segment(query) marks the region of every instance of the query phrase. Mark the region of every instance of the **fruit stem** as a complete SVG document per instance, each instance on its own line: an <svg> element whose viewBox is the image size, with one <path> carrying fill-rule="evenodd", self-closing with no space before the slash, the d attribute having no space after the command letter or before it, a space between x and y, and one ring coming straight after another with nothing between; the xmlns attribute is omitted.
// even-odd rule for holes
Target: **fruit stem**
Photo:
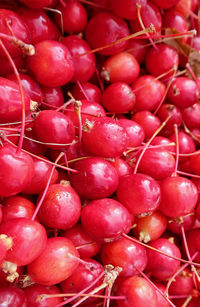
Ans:
<svg viewBox="0 0 200 307"><path fill-rule="evenodd" d="M63 17L62 12L57 9L53 8L44 7L43 9L47 11L53 12L59 14L60 16L61 29L61 33L63 37L64 35L64 28Z"/></svg>
<svg viewBox="0 0 200 307"><path fill-rule="evenodd" d="M78 0L82 3L87 4L97 8L103 9L107 9L105 10L110 9L105 6L95 3L94 3L90 1L84 0Z"/></svg>
<svg viewBox="0 0 200 307"><path fill-rule="evenodd" d="M140 4L136 4L137 8L137 14L140 25L143 30L147 30L146 29L142 20L141 13L141 6ZM148 32L146 32L146 35L150 42L156 51L157 50L158 50L157 46L156 45L150 36ZM154 29L156 33L155 27L153 26L152 26Z"/></svg>
<svg viewBox="0 0 200 307"><path fill-rule="evenodd" d="M198 263L193 262L180 258L179 258L175 256L173 256L164 252L153 247L140 241L133 237L131 237L127 235L124 233L123 232L122 236L125 237L125 238L137 243L145 247L150 249L163 255L178 261L180 261L184 263L195 265L195 266L200 267L200 264Z"/></svg>
<svg viewBox="0 0 200 307"><path fill-rule="evenodd" d="M0 38L5 39L12 43L18 47L22 49L22 50L26 55L30 55L31 56L35 54L35 49L33 45L29 44L27 44L13 36L2 33L0 33ZM4 45L3 42L2 44Z"/></svg>
<svg viewBox="0 0 200 307"><path fill-rule="evenodd" d="M69 303L77 298L85 292L87 291L97 283L105 274L105 272L102 272L90 285L82 290L74 296L65 301L61 303L56 305L55 307L59 307ZM98 288L95 288L89 295L88 293L86 299L84 296L84 300L85 300L90 296L94 294L100 290ZM98 289L97 291L94 290Z"/></svg>
<svg viewBox="0 0 200 307"><path fill-rule="evenodd" d="M25 128L25 108L24 93L19 74L15 64L10 55L7 49L3 43L1 39L0 40L0 44L8 59L13 69L15 75L17 79L21 96L22 108L22 116L21 131L19 140L18 144L17 153L20 153L21 150L23 145L23 141Z"/></svg>
<svg viewBox="0 0 200 307"><path fill-rule="evenodd" d="M200 94L200 84L198 80L197 79L197 78L194 73L189 63L188 64L187 62L186 67L191 76L195 82L199 91L199 96Z"/></svg>
<svg viewBox="0 0 200 307"><path fill-rule="evenodd" d="M91 50L78 55L76 56L84 56L90 54L95 53L100 51L111 47L119 43L122 43L123 42L139 36L144 34L148 32L152 32L152 29L150 28L143 30L132 34L117 40L114 42Z"/></svg>
<svg viewBox="0 0 200 307"><path fill-rule="evenodd" d="M89 101L90 100L85 90L82 86L80 82L78 81L80 80L75 81L77 82L77 84L79 87L81 91L84 95L87 101L88 100Z"/></svg>
<svg viewBox="0 0 200 307"><path fill-rule="evenodd" d="M171 77L170 78L169 82L168 83L164 94L161 101L154 112L153 111L153 115L157 115L156 114L165 100L169 89L171 85L175 75L176 75L177 69L177 67L173 67L172 70L174 71Z"/></svg>
<svg viewBox="0 0 200 307"><path fill-rule="evenodd" d="M173 176L177 176L178 165L179 159L179 145L178 132L178 128L176 124L175 123L174 128L176 143L176 155L175 164Z"/></svg>
<svg viewBox="0 0 200 307"><path fill-rule="evenodd" d="M186 253L187 256L189 261L192 261L188 246L187 241L185 234L184 227L182 223L181 228L181 232L183 240L183 242ZM192 264L191 267L193 279L194 284L196 289L198 289L197 283L196 282L196 278L197 278L198 282L200 282L200 278L196 269ZM196 277L195 279L195 274L196 276Z"/></svg>
<svg viewBox="0 0 200 307"><path fill-rule="evenodd" d="M146 281L147 280L154 289L160 293L163 297L171 306L176 307L170 300L157 286L148 278L146 274L143 273L140 269L135 266L134 266L136 270L140 273L141 276L142 274L143 279L144 277Z"/></svg>
<svg viewBox="0 0 200 307"><path fill-rule="evenodd" d="M42 204L45 197L51 181L54 171L56 166L54 165L51 170L46 186L43 192L39 202L37 206L31 219L33 221L34 221ZM55 162L56 164L64 154L62 151L57 158Z"/></svg>
<svg viewBox="0 0 200 307"><path fill-rule="evenodd" d="M172 275L168 281L165 292L166 294L167 295L168 295L169 289L172 283L179 274L190 264L186 263L180 267L174 274L173 277ZM199 253L198 251L191 257L191 261L195 259L195 258L198 254Z"/></svg>

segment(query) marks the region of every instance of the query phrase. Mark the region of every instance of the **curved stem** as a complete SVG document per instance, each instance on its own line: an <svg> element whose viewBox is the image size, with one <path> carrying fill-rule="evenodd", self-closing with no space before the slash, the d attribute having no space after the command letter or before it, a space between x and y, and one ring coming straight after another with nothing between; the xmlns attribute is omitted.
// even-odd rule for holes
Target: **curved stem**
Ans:
<svg viewBox="0 0 200 307"><path fill-rule="evenodd" d="M23 145L23 141L25 128L25 108L24 93L19 74L15 64L10 55L7 49L3 43L1 39L0 40L0 44L6 55L13 69L15 75L17 79L21 96L22 108L22 118L21 131L19 140L18 145L17 152L18 154L21 150Z"/></svg>

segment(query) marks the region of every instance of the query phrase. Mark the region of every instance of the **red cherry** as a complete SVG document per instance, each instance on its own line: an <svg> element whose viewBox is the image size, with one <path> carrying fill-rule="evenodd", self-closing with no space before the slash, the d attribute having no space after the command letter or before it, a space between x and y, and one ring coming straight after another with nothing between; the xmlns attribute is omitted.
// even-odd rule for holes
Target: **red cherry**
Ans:
<svg viewBox="0 0 200 307"><path fill-rule="evenodd" d="M41 207L39 211L38 216L39 220L45 225L52 228L63 229L68 229L74 226L78 222L81 212L81 203L78 195L75 190L71 187L69 183L63 183L59 184L54 184L49 187L44 199ZM38 202L43 194L43 191L39 196L37 202Z"/></svg>
<svg viewBox="0 0 200 307"><path fill-rule="evenodd" d="M4 144L4 146L0 148L0 162L1 166L0 171L0 197L9 197L23 191L23 190L27 185L32 178L33 174L33 161L31 157L27 154L22 151L18 153L14 147L8 144Z"/></svg>
<svg viewBox="0 0 200 307"><path fill-rule="evenodd" d="M35 55L27 57L27 66L28 68L34 76L36 80L41 84L47 86L51 86L55 87L63 85L71 80L73 76L74 72L74 68L72 59L69 51L67 47L61 43L56 41L50 40L45 40L40 42L35 45Z"/></svg>
<svg viewBox="0 0 200 307"><path fill-rule="evenodd" d="M131 226L132 220L130 213L128 211L122 204L115 200L107 198L102 198L104 199L95 200L91 202L83 208L81 215L81 222L84 229L88 235L96 241L101 243L110 242L117 240L121 237L121 234L129 232Z"/></svg>
<svg viewBox="0 0 200 307"><path fill-rule="evenodd" d="M28 265L28 273L33 281L42 285L54 285L63 281L71 275L74 270L75 270L79 263L77 258L79 255L76 249L70 240L66 238L62 237L55 237L47 240L47 244L45 249L43 251L32 263Z"/></svg>
<svg viewBox="0 0 200 307"><path fill-rule="evenodd" d="M66 148L73 140L75 136L75 131L74 126L71 120L67 116L62 113L52 110L44 110L39 113L34 122L34 132L38 140L45 143L54 143L45 145L49 148L62 150L62 148Z"/></svg>
<svg viewBox="0 0 200 307"><path fill-rule="evenodd" d="M160 183L161 191L161 197L160 208L161 212L170 217L180 217L185 215L193 211L196 205L198 197L198 194L197 189L193 182L186 178L182 177L169 177L165 179Z"/></svg>
<svg viewBox="0 0 200 307"><path fill-rule="evenodd" d="M47 237L46 232L43 226L37 222L26 218L17 218L11 219L6 221L0 225L0 233L5 234L13 239L13 244L12 249L7 252L5 260L15 263L20 266L29 264L30 263L39 256L44 249L46 245Z"/></svg>
<svg viewBox="0 0 200 307"><path fill-rule="evenodd" d="M92 48L97 48L105 46L105 45L114 43L117 40L129 35L129 31L128 26L124 19L120 18L113 14L108 12L102 12L91 18L87 25L86 30L86 38L88 42ZM127 44L127 40L123 42L119 43L112 46L99 51L98 53L105 55L112 55L122 51L126 48Z"/></svg>
<svg viewBox="0 0 200 307"><path fill-rule="evenodd" d="M117 191L117 196L120 202L134 215L139 215L148 213L153 211L157 209L159 205L160 201L161 194L159 184L151 177L147 175L141 174L132 174L120 178L119 185Z"/></svg>

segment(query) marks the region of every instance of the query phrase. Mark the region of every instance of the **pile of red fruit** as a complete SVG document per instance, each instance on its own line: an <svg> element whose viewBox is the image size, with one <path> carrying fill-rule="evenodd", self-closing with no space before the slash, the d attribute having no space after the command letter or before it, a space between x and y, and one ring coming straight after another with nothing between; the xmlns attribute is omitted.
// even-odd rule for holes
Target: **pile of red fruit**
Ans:
<svg viewBox="0 0 200 307"><path fill-rule="evenodd" d="M196 307L200 306L200 72L200 4L198 0L1 0L0 4L0 247L0 307L57 307L62 306L109 307Z"/></svg>

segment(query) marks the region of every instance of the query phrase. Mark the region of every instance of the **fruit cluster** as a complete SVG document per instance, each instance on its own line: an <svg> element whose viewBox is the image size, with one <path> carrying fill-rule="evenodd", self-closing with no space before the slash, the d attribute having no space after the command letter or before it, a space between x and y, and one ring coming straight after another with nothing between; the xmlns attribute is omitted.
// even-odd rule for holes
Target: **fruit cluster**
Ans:
<svg viewBox="0 0 200 307"><path fill-rule="evenodd" d="M0 306L15 307L57 307L62 306L109 307L200 307L200 91L200 2L196 0L0 0L0 7L0 247Z"/></svg>

